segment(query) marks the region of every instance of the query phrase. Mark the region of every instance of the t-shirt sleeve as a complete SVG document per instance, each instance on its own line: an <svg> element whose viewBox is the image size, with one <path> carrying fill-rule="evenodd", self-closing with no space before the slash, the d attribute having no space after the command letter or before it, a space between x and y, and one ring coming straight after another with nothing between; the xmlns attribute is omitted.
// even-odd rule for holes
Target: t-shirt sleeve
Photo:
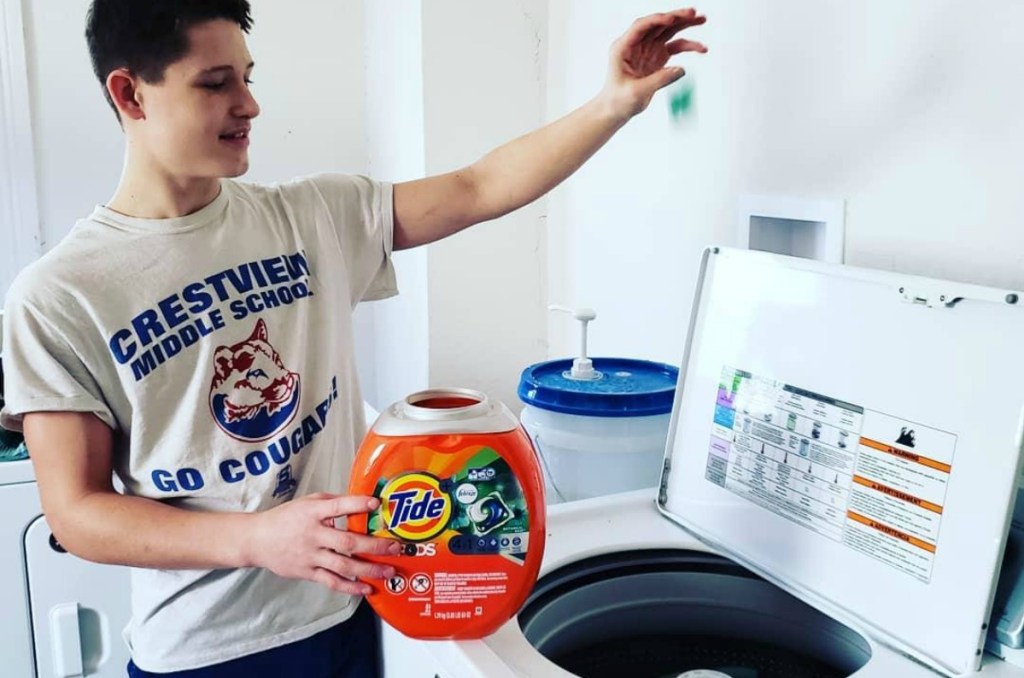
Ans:
<svg viewBox="0 0 1024 678"><path fill-rule="evenodd" d="M104 401L100 388L65 334L34 305L12 288L7 298L3 320L2 364L4 375L4 406L0 416L0 425L10 430L21 431L23 416L30 412L59 411L94 413L110 427L115 429L115 421L110 408Z"/></svg>
<svg viewBox="0 0 1024 678"><path fill-rule="evenodd" d="M395 271L392 260L393 234L393 184L375 181L364 176L337 174L319 174L309 179L325 203L341 247L349 279L352 307L362 301L371 301L394 296L398 291Z"/></svg>

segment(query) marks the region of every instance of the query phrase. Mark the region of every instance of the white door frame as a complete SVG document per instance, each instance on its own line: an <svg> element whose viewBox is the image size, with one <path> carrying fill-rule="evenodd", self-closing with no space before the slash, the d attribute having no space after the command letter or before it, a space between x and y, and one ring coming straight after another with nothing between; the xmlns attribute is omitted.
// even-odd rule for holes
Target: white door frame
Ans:
<svg viewBox="0 0 1024 678"><path fill-rule="evenodd" d="M36 176L24 32L22 0L0 0L0 302L5 297L8 287L19 270L36 259L41 252L41 233L37 202Z"/></svg>

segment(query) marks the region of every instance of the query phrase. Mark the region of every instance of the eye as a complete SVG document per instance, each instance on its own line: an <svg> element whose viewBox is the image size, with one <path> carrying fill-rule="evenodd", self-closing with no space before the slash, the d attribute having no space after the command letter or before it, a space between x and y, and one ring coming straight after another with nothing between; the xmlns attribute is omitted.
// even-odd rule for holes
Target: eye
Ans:
<svg viewBox="0 0 1024 678"><path fill-rule="evenodd" d="M254 84L254 81L250 79L245 79L245 81L244 81L247 85L251 85Z"/></svg>
<svg viewBox="0 0 1024 678"><path fill-rule="evenodd" d="M224 88L226 83L222 82L218 82L216 83L202 83L200 86L203 88L210 90L219 90Z"/></svg>
<svg viewBox="0 0 1024 678"><path fill-rule="evenodd" d="M242 352L237 354L233 358L232 366L235 370L242 371L248 370L254 364L254 354L247 352Z"/></svg>

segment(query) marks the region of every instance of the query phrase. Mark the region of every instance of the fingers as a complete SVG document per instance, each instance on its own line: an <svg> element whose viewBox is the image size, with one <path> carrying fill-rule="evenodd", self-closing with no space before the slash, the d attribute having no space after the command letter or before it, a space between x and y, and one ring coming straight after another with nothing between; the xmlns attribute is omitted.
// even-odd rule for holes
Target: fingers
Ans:
<svg viewBox="0 0 1024 678"><path fill-rule="evenodd" d="M380 504L379 500L373 497L352 495L348 496L327 495L317 496L319 505L317 511L319 520L361 513L375 510Z"/></svg>
<svg viewBox="0 0 1024 678"><path fill-rule="evenodd" d="M665 42L681 30L688 27L700 25L706 22L706 17L697 14L696 10L689 8L666 13L653 14L636 20L624 36L622 40L623 47L627 48L635 46L646 40Z"/></svg>
<svg viewBox="0 0 1024 678"><path fill-rule="evenodd" d="M362 582L354 581L338 575L333 572L320 568L316 568L313 573L311 580L337 592L352 595L367 595L372 593L372 587Z"/></svg>
<svg viewBox="0 0 1024 678"><path fill-rule="evenodd" d="M667 14L673 18L673 22L680 28L701 25L706 22L706 17L698 13L697 9L691 8L672 11Z"/></svg>
<svg viewBox="0 0 1024 678"><path fill-rule="evenodd" d="M685 70L680 67L668 67L660 70L649 76L645 81L650 83L652 90L659 90L680 79L685 75Z"/></svg>
<svg viewBox="0 0 1024 678"><path fill-rule="evenodd" d="M669 54L673 55L685 52L692 52L707 53L707 47L700 42L683 39L678 39L667 43L666 48Z"/></svg>
<svg viewBox="0 0 1024 678"><path fill-rule="evenodd" d="M651 42L659 43L664 43L668 41L681 31L687 28L704 24L707 17L699 16L689 20L676 19L655 35L650 37Z"/></svg>
<svg viewBox="0 0 1024 678"><path fill-rule="evenodd" d="M349 557L327 549L322 549L316 556L314 560L314 566L345 578L383 579L392 577L395 573L395 567L373 563Z"/></svg>
<svg viewBox="0 0 1024 678"><path fill-rule="evenodd" d="M674 18L669 14L654 14L636 20L621 40L622 48L629 48L638 45L653 34L659 34L672 24Z"/></svg>
<svg viewBox="0 0 1024 678"><path fill-rule="evenodd" d="M379 538L331 528L323 531L319 543L319 547L345 554L358 554L389 556L396 556L401 554L402 548L399 542L392 540Z"/></svg>
<svg viewBox="0 0 1024 678"><path fill-rule="evenodd" d="M706 17L697 14L695 10L690 9L688 10L680 10L676 12L668 13L673 19L662 29L650 37L656 41L665 42L681 30L689 27L701 25L706 22Z"/></svg>

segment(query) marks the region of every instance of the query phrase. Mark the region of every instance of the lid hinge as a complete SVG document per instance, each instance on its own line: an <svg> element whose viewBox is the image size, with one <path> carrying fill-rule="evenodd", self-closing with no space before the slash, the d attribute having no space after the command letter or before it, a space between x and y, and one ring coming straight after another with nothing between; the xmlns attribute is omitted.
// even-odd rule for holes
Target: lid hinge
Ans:
<svg viewBox="0 0 1024 678"><path fill-rule="evenodd" d="M667 504L668 494L668 483L671 467L671 459L667 455L663 464L663 469L659 489L658 501L659 505L663 507Z"/></svg>
<svg viewBox="0 0 1024 678"><path fill-rule="evenodd" d="M951 308L963 299L963 296L950 293L944 293L933 290L927 290L920 288L913 288L902 286L898 290L905 302L925 306L929 308L942 307Z"/></svg>
<svg viewBox="0 0 1024 678"><path fill-rule="evenodd" d="M904 284L899 286L897 291L905 302L922 305L931 308L941 307L952 308L965 299L1012 305L1018 304L1021 296L1016 292L1010 292L965 285L957 285L950 283L944 283L942 287L911 280L911 285Z"/></svg>

